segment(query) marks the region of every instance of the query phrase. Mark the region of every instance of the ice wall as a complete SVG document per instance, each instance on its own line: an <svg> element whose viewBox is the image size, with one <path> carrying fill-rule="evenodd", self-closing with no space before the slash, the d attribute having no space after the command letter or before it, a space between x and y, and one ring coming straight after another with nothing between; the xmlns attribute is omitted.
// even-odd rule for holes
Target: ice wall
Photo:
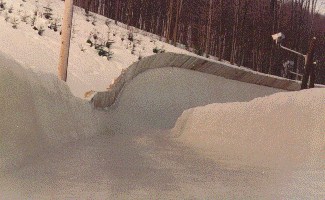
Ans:
<svg viewBox="0 0 325 200"><path fill-rule="evenodd" d="M62 82L52 75L44 74L36 74L22 67L12 59L0 54L0 168L8 168L12 169L30 161L41 152L57 144L84 137L94 134L101 127L99 123L98 113L92 110L88 102L80 100L72 95L65 83Z"/></svg>
<svg viewBox="0 0 325 200"><path fill-rule="evenodd" d="M115 79L113 84L110 85L107 92L98 92L92 99L93 105L98 108L103 108L111 106L116 101L125 84L129 82L138 75L146 71L145 70L169 67L180 68L204 73L242 82L264 86L291 91L300 89L300 84L295 81L282 78L253 71L249 69L232 65L222 62L214 61L198 57L181 54L171 53L163 53L147 57L135 63L123 71L119 77Z"/></svg>
<svg viewBox="0 0 325 200"><path fill-rule="evenodd" d="M177 119L184 110L213 103L238 102L242 102L249 101L257 97L261 97L276 93L283 90L231 80L221 77L179 68L163 67L165 68L152 69L145 71L134 78L124 86L115 104L107 109L110 114L110 119L111 129L116 132L127 133L133 133L137 131L142 132L152 129L169 129L173 127Z"/></svg>

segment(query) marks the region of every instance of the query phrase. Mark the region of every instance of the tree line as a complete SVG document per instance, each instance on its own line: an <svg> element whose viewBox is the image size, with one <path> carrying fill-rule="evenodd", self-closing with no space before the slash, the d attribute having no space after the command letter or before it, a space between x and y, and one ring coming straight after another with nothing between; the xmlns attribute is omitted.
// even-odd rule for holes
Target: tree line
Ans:
<svg viewBox="0 0 325 200"><path fill-rule="evenodd" d="M75 5L84 8L87 12L91 11L123 23L161 36L163 40L174 45L184 44L186 48L204 56L213 56L220 60L226 60L233 64L247 67L260 72L277 75L282 75L282 64L288 60L294 61L293 72L303 73L304 58L277 48L270 35L279 32L286 34L284 45L302 53L306 54L311 37L317 37L316 58L318 62L316 69L317 78L316 82L325 84L325 16L318 14L316 7L318 0L194 0L79 0L75 0ZM288 78L296 79L298 75L292 74Z"/></svg>

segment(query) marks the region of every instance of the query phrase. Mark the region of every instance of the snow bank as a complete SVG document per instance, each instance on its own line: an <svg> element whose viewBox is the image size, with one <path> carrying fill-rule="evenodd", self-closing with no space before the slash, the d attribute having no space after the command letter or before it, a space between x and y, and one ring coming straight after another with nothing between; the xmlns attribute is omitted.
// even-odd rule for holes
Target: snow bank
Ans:
<svg viewBox="0 0 325 200"><path fill-rule="evenodd" d="M0 168L12 169L21 165L27 162L32 162L34 156L37 157L40 152L57 144L84 137L91 135L100 127L97 120L97 114L90 107L88 103L72 96L67 86L52 75L44 74L35 74L16 63L10 59L0 55L0 132Z"/></svg>
<svg viewBox="0 0 325 200"><path fill-rule="evenodd" d="M153 129L168 129L173 127L177 119L184 110L194 107L220 102L228 102L249 101L255 98L272 94L281 91L278 89L235 81L212 75L184 69L165 67L167 68L151 69L140 74L131 80L127 82L114 105L108 108L112 122L110 123L113 131L125 133L131 133L137 131L143 131Z"/></svg>
<svg viewBox="0 0 325 200"><path fill-rule="evenodd" d="M280 167L297 166L308 161L314 161L319 160L322 153L325 149L325 120L324 116L325 104L325 89L313 89L296 92L278 93L268 97L262 98L258 98L246 103L237 103L213 104L188 110L183 113L172 130L173 136L177 137L177 140L185 144L194 148L206 156L222 162L231 163L239 163L252 166L272 167Z"/></svg>

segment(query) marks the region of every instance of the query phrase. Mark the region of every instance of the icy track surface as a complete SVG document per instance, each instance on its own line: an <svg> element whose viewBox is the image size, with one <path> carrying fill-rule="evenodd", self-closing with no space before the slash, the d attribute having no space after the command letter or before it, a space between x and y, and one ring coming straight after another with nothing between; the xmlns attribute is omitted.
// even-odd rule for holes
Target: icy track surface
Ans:
<svg viewBox="0 0 325 200"><path fill-rule="evenodd" d="M269 88L246 84L184 70L168 68L148 71L138 76L125 87L117 103L107 111L93 111L88 103L73 96L66 85L51 75L31 73L10 59L0 56L0 199L321 199L325 199L324 129L324 88L297 92L278 93L267 97L261 97L280 91ZM190 109L181 114L185 110L197 106L206 106Z"/></svg>

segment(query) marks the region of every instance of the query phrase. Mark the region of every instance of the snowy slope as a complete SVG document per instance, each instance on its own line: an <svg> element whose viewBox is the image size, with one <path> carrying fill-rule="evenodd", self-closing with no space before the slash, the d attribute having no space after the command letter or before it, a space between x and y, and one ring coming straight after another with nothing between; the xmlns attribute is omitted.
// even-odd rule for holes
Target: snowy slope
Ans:
<svg viewBox="0 0 325 200"><path fill-rule="evenodd" d="M316 11L323 15L325 15L325 1L323 0L318 0L317 3Z"/></svg>
<svg viewBox="0 0 325 200"><path fill-rule="evenodd" d="M139 56L145 57L154 54L152 50L156 47L165 49L167 51L172 52L192 54L186 51L156 40L154 36L146 34L147 36L140 34L140 30L132 29L134 36L134 42L130 42L127 38L130 31L115 25L112 21L108 27L105 23L107 19L96 15L96 26L92 25L93 17L89 23L82 9L75 7L73 26L73 39L72 39L67 82L73 94L83 99L85 92L92 90L99 91L105 91L109 85L120 73L122 69L127 67L138 60ZM57 32L46 28L42 36L38 35L37 31L32 28L30 21L35 10L40 11L37 18L41 25L43 21L50 22L44 18L44 8L49 4L53 11L53 19L61 18L63 13L63 2L59 0L28 0L25 2L18 0L5 0L7 9L0 12L0 38L5 38L0 44L0 50L8 55L14 56L17 61L36 71L48 72L52 74L56 75L59 55L60 41L59 31ZM100 57L95 49L90 47L86 42L91 32L97 34L100 39L106 40L109 31L109 39L114 42L110 50L114 53L112 59L108 60L104 57ZM15 16L19 21L18 28L14 29L11 22ZM19 19L26 13L29 17L26 24ZM12 13L7 13L10 6L14 6ZM131 52L134 44L136 44L135 50L133 54ZM5 19L6 14L10 17L7 22ZM126 38L122 42L121 38ZM80 50L85 48L85 52Z"/></svg>

